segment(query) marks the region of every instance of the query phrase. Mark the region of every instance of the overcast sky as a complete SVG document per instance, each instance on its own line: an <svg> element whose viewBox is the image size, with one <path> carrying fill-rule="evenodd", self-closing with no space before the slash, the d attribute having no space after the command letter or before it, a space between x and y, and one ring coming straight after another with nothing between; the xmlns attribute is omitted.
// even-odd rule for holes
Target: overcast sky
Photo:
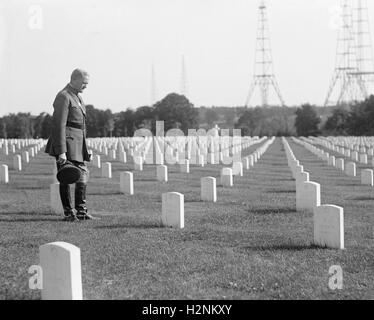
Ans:
<svg viewBox="0 0 374 320"><path fill-rule="evenodd" d="M52 112L52 104L57 92L67 84L72 70L77 67L85 69L91 74L91 81L83 96L86 104L92 104L98 108L109 108L116 112L149 104L151 97L151 70L154 63L156 86L156 98L160 99L170 92L180 92L181 82L182 54L185 58L188 97L195 106L236 106L245 104L253 72L255 41L259 0L58 0L0 0L0 115L20 111L38 114L43 111ZM337 30L334 26L334 12L339 4L339 0L267 0L267 5L275 72L286 105L298 105L305 102L323 104L335 64ZM369 2L369 15L374 18L374 3Z"/></svg>

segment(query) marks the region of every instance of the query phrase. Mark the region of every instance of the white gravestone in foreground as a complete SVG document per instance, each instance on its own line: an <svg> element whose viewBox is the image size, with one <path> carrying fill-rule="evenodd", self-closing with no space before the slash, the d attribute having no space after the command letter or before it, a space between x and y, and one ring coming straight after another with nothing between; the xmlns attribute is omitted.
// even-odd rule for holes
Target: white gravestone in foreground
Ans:
<svg viewBox="0 0 374 320"><path fill-rule="evenodd" d="M39 250L40 260L40 265L42 269L42 300L82 300L82 286L80 249L74 245L64 242L53 242L40 246Z"/></svg>
<svg viewBox="0 0 374 320"><path fill-rule="evenodd" d="M217 201L216 182L216 178L212 177L205 177L201 178L201 200L204 201L208 201L215 202Z"/></svg>
<svg viewBox="0 0 374 320"><path fill-rule="evenodd" d="M133 174L132 172L121 172L120 177L120 191L123 193L133 195L134 193Z"/></svg>
<svg viewBox="0 0 374 320"><path fill-rule="evenodd" d="M178 229L184 228L184 195L176 192L171 192L162 194L162 225L176 228L180 228Z"/></svg>
<svg viewBox="0 0 374 320"><path fill-rule="evenodd" d="M329 248L344 249L344 219L343 208L333 205L323 205L315 208L314 213L314 243L317 245L329 247Z"/></svg>

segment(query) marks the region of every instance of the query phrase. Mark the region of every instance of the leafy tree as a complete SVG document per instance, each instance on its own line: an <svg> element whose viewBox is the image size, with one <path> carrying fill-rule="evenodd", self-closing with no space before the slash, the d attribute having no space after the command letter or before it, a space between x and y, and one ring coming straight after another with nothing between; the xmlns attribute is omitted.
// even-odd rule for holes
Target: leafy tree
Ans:
<svg viewBox="0 0 374 320"><path fill-rule="evenodd" d="M319 124L321 120L317 115L316 110L309 104L304 104L301 108L296 111L295 127L296 127L297 134L300 136L314 136L320 134L320 132L318 128L318 124Z"/></svg>
<svg viewBox="0 0 374 320"><path fill-rule="evenodd" d="M365 135L369 136L374 135L374 128L373 124L374 118L374 96L372 95L363 102L359 104L352 106L349 119L347 125L349 134L359 136Z"/></svg>
<svg viewBox="0 0 374 320"><path fill-rule="evenodd" d="M187 135L188 129L197 128L198 112L189 101L185 96L173 93L167 95L164 99L156 103L154 111L155 116L157 120L162 120L165 122L164 125L165 132L173 128L178 128L182 130Z"/></svg>
<svg viewBox="0 0 374 320"><path fill-rule="evenodd" d="M350 117L350 113L347 109L338 108L334 110L332 115L328 118L324 126L324 130L330 135L347 135L348 131L348 125Z"/></svg>

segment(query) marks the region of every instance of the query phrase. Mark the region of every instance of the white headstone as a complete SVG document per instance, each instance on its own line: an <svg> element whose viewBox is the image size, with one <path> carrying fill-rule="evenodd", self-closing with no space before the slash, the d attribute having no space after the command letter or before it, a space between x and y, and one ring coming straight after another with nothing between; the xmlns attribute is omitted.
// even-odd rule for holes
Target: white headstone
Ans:
<svg viewBox="0 0 374 320"><path fill-rule="evenodd" d="M254 157L255 156L251 155L249 157L249 164L250 166L254 166Z"/></svg>
<svg viewBox="0 0 374 320"><path fill-rule="evenodd" d="M63 207L61 201L59 189L60 185L59 183L54 183L50 185L50 203L53 213L60 215L64 215L64 212Z"/></svg>
<svg viewBox="0 0 374 320"><path fill-rule="evenodd" d="M215 159L215 157L214 153L209 153L208 156L208 162L211 164L216 164Z"/></svg>
<svg viewBox="0 0 374 320"><path fill-rule="evenodd" d="M157 169L157 180L163 182L167 182L168 180L168 169L166 165L158 165L156 171Z"/></svg>
<svg viewBox="0 0 374 320"><path fill-rule="evenodd" d="M328 160L328 165L333 166L335 166L335 156L330 156Z"/></svg>
<svg viewBox="0 0 374 320"><path fill-rule="evenodd" d="M116 160L116 150L115 149L111 149L110 152L110 158L114 160L115 158Z"/></svg>
<svg viewBox="0 0 374 320"><path fill-rule="evenodd" d="M100 155L95 155L93 161L93 165L98 168L101 168L101 160Z"/></svg>
<svg viewBox="0 0 374 320"><path fill-rule="evenodd" d="M133 195L134 193L133 174L132 172L121 172L120 177L120 191L123 193Z"/></svg>
<svg viewBox="0 0 374 320"><path fill-rule="evenodd" d="M112 178L112 171L111 164L110 162L106 162L102 164L102 177L107 178Z"/></svg>
<svg viewBox="0 0 374 320"><path fill-rule="evenodd" d="M345 169L345 173L349 176L355 177L356 175L356 164L354 162L350 162L346 165Z"/></svg>
<svg viewBox="0 0 374 320"><path fill-rule="evenodd" d="M248 170L250 169L250 161L248 157L247 157L243 159L243 164L245 169Z"/></svg>
<svg viewBox="0 0 374 320"><path fill-rule="evenodd" d="M42 300L82 300L82 289L81 266L80 249L74 245L64 242L53 242L40 246L39 250L40 260L40 265L42 269L42 293L41 291Z"/></svg>
<svg viewBox="0 0 374 320"><path fill-rule="evenodd" d="M225 187L232 187L233 185L233 172L231 168L223 168L221 171L221 184Z"/></svg>
<svg viewBox="0 0 374 320"><path fill-rule="evenodd" d="M176 192L170 192L162 194L162 221L163 225L175 228L184 228L184 195Z"/></svg>
<svg viewBox="0 0 374 320"><path fill-rule="evenodd" d="M184 163L180 164L180 172L184 173L188 173L190 172L189 161L190 160L185 160Z"/></svg>
<svg viewBox="0 0 374 320"><path fill-rule="evenodd" d="M343 208L333 205L323 205L315 208L313 220L314 220L314 243L317 245L329 247L329 248L344 249L344 219Z"/></svg>
<svg viewBox="0 0 374 320"><path fill-rule="evenodd" d="M29 152L27 151L23 151L22 154L22 159L25 163L29 163Z"/></svg>
<svg viewBox="0 0 374 320"><path fill-rule="evenodd" d="M368 158L367 154L360 154L360 163L363 164L367 164L368 162Z"/></svg>
<svg viewBox="0 0 374 320"><path fill-rule="evenodd" d="M6 165L1 165L0 170L0 182L9 183L9 179L8 166Z"/></svg>
<svg viewBox="0 0 374 320"><path fill-rule="evenodd" d="M243 166L242 162L235 161L234 163L233 161L233 168L232 166L233 171L233 175L242 176L243 176Z"/></svg>
<svg viewBox="0 0 374 320"><path fill-rule="evenodd" d="M353 161L357 162L358 160L358 152L357 151L353 151L351 154L351 157Z"/></svg>
<svg viewBox="0 0 374 320"><path fill-rule="evenodd" d="M22 169L22 160L20 155L14 155L13 160L13 169L19 171L23 170Z"/></svg>
<svg viewBox="0 0 374 320"><path fill-rule="evenodd" d="M366 185L374 186L373 185L373 170L369 169L365 169L361 170L361 184Z"/></svg>
<svg viewBox="0 0 374 320"><path fill-rule="evenodd" d="M205 177L201 178L201 200L204 201L208 201L215 202L217 201L216 182L216 178L212 177Z"/></svg>
<svg viewBox="0 0 374 320"><path fill-rule="evenodd" d="M125 163L127 162L127 156L125 151L120 151L119 155L120 161L120 162Z"/></svg>
<svg viewBox="0 0 374 320"><path fill-rule="evenodd" d="M313 212L314 208L318 206L320 206L320 198L321 200L320 191L320 184L313 182L304 182L299 185L297 185L296 200L296 207L297 211L306 211Z"/></svg>
<svg viewBox="0 0 374 320"><path fill-rule="evenodd" d="M142 171L143 169L143 157L137 156L135 157L134 158L134 170L138 171Z"/></svg>
<svg viewBox="0 0 374 320"><path fill-rule="evenodd" d="M344 171L344 163L345 165L344 160L345 159L339 158L337 159L336 160L336 165L335 163L336 168L341 170Z"/></svg>
<svg viewBox="0 0 374 320"><path fill-rule="evenodd" d="M205 163L205 159L204 155L199 155L198 158L198 164L202 166L200 167L204 167Z"/></svg>

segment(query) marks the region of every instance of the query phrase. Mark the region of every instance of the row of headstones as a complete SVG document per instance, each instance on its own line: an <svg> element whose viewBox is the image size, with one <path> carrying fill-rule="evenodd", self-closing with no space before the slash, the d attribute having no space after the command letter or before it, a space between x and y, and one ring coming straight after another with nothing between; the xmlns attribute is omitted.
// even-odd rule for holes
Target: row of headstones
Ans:
<svg viewBox="0 0 374 320"><path fill-rule="evenodd" d="M373 136L367 137L341 136L335 137L329 136L331 137L319 137L330 142L334 144L336 144L350 148L358 151L373 148L374 146L374 138Z"/></svg>
<svg viewBox="0 0 374 320"><path fill-rule="evenodd" d="M129 150L129 155L134 157L134 162L140 163L139 159L142 158L142 162L149 163L153 163L153 145L155 149L156 164L163 164L165 155L168 160L172 159L174 163L179 163L185 161L184 156L180 159L178 149L168 148L164 152L160 151L163 150L160 146L161 137L156 137L154 138L147 138L142 146L137 145L134 150L132 149ZM217 163L222 160L225 156L228 156L228 148L220 152L214 150L208 154L208 150L197 148L196 153L196 158L192 156L193 152L189 149L186 154L187 161L192 159L192 163L196 162L202 165L203 161L211 163ZM242 147L246 148L253 144L262 142L266 137L259 139L256 136L256 139L244 139L242 145L232 146L233 153L241 151ZM106 147L98 149L90 143L89 145L99 152L113 159L117 159L117 152L116 148L110 149ZM121 162L127 162L126 153L122 147L119 151L119 157ZM94 160L94 165L97 166L97 161ZM173 153L173 156L170 154Z"/></svg>
<svg viewBox="0 0 374 320"><path fill-rule="evenodd" d="M296 185L296 211L305 211L313 213L313 220L314 230L313 234L314 244L331 248L344 249L344 212L343 208L335 205L325 204L327 205L321 205L321 197L320 184L310 181L310 177L308 172L305 172L303 167L296 158L289 144L285 138L282 138L288 160L288 164L291 169ZM295 143L298 139L294 139Z"/></svg>
<svg viewBox="0 0 374 320"><path fill-rule="evenodd" d="M221 184L224 186L233 186L233 175L243 176L243 163L246 170L247 170L257 162L260 158L262 154L266 151L269 146L274 140L274 138L272 138L252 154L244 158L242 162L238 161L233 162L232 168L223 168L221 171ZM133 184L133 172L122 172L120 175L120 190L127 190L126 193L132 194L134 189ZM168 182L168 167L165 165L157 165L156 170L157 180L161 182ZM111 162L104 162L102 168L102 177L108 178L112 178ZM180 164L180 173L189 173L190 171L189 160L185 160L185 162ZM139 159L134 161L134 167L135 171L143 171L143 163L141 159ZM94 158L97 159L96 164L100 163L100 159L98 155ZM200 163L204 166L204 161Z"/></svg>
<svg viewBox="0 0 374 320"><path fill-rule="evenodd" d="M162 223L165 225L177 228L184 228L184 195L177 192L170 192L162 195ZM203 177L201 180L201 200L204 201L216 202L217 200L216 178L212 177ZM221 183L223 187L229 187L233 186L233 168L223 168L221 171ZM275 138L269 140L255 152L257 161L273 142ZM237 164L241 169L242 171L242 164L241 162Z"/></svg>
<svg viewBox="0 0 374 320"><path fill-rule="evenodd" d="M41 145L39 144L37 145L29 148L29 151L22 151L22 155L14 155L13 158L13 169L17 171L22 171L23 166L22 163L26 163L26 164L30 162L30 156L35 157L41 149ZM9 169L8 165L2 164L0 167L0 182L3 183L9 183Z"/></svg>
<svg viewBox="0 0 374 320"><path fill-rule="evenodd" d="M302 145L318 157L323 161L327 162L328 166L332 166L342 171L347 175L353 177L357 177L357 172L356 163L352 162L345 163L345 160L342 158L337 158L309 143L305 139L301 141L297 139L293 139L297 142ZM361 184L370 186L374 186L374 171L371 169L361 169Z"/></svg>
<svg viewBox="0 0 374 320"><path fill-rule="evenodd" d="M203 167L205 163L216 164L220 161L225 163L224 153L216 154L210 153L207 158L203 155L199 155L197 161L193 161L197 159L192 159L192 164L196 163ZM133 155L134 165L134 170L143 171L143 163L146 163L145 154L142 156L137 156ZM176 153L175 163L179 163L181 167L181 172L189 172L190 160L183 159L179 160L178 155ZM111 177L110 168L110 163L107 162L103 165L102 174L103 177ZM93 166L101 169L101 159L100 155L93 155ZM123 163L127 163L127 155L125 151L120 151L119 156L119 161ZM164 165L164 155L159 153L158 158L156 152L156 164ZM112 149L110 155L111 159L116 159L116 151ZM262 142L267 137L264 137L256 141L256 143ZM252 142L243 146L244 149L248 147L253 144Z"/></svg>
<svg viewBox="0 0 374 320"><path fill-rule="evenodd" d="M354 151L358 151L362 153L374 153L374 137L329 137L325 138L320 137L324 140L332 144L334 144Z"/></svg>
<svg viewBox="0 0 374 320"><path fill-rule="evenodd" d="M328 149L336 152L341 154L345 157L351 158L352 161L358 162L365 165L369 163L369 157L372 157L371 162L372 166L374 166L374 148L369 148L367 151L365 147L360 147L356 145L347 145L341 146L341 143L332 142L325 138L304 138L303 140L312 144L317 143L324 146Z"/></svg>
<svg viewBox="0 0 374 320"><path fill-rule="evenodd" d="M2 139L4 138L0 139L0 149L2 149L2 152L8 154L9 150L14 153L15 153L16 149L20 150L23 148L33 145L37 145L43 142L43 139Z"/></svg>

